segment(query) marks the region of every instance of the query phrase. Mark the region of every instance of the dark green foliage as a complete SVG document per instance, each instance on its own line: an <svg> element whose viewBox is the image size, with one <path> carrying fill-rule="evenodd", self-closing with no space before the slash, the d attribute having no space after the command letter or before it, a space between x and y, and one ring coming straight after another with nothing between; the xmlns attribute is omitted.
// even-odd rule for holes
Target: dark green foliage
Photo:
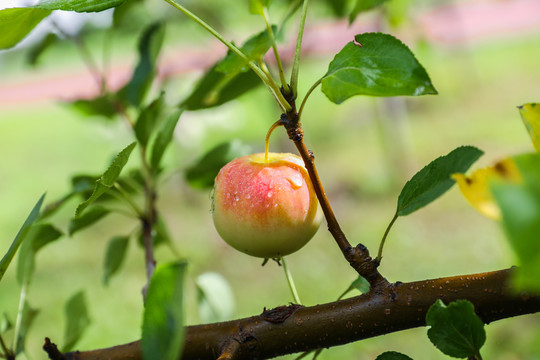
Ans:
<svg viewBox="0 0 540 360"><path fill-rule="evenodd" d="M32 29L51 13L51 10L38 9L34 8L9 8L7 9L0 10L0 49L7 49L13 47L28 35Z"/></svg>
<svg viewBox="0 0 540 360"><path fill-rule="evenodd" d="M271 0L249 0L249 9L250 13L254 14L261 15L263 14L263 10L264 8L268 8L271 2Z"/></svg>
<svg viewBox="0 0 540 360"><path fill-rule="evenodd" d="M518 258L520 267L517 271L518 284L526 289L539 290L540 284L538 280L540 276L540 244L539 240L540 228L540 155L536 153L516 156L514 159L523 179L522 183L511 183L500 181L494 181L491 186L495 200L501 209L502 223L508 239Z"/></svg>
<svg viewBox="0 0 540 360"><path fill-rule="evenodd" d="M330 64L328 71L322 79L322 91L333 102L338 104L355 95L388 96L397 96L404 95L415 96L437 93L427 73L406 45L391 35L380 33L366 33L355 36L355 41L347 44L335 57Z"/></svg>
<svg viewBox="0 0 540 360"><path fill-rule="evenodd" d="M81 337L90 323L86 302L86 297L83 291L79 291L72 296L65 305L65 315L67 322L64 334L64 339L62 351L67 352L73 349L75 345Z"/></svg>
<svg viewBox="0 0 540 360"><path fill-rule="evenodd" d="M174 360L178 359L182 349L184 340L184 279L187 266L187 262L178 262L159 266L153 276L149 286L146 298L143 320L141 345L144 360Z"/></svg>
<svg viewBox="0 0 540 360"><path fill-rule="evenodd" d="M119 97L131 105L137 107L142 103L153 81L156 74L156 69L157 59L160 52L165 34L165 24L157 22L146 28L142 35L138 46L139 60L134 70L130 81L119 91Z"/></svg>
<svg viewBox="0 0 540 360"><path fill-rule="evenodd" d="M88 116L102 116L109 119L114 119L118 114L118 109L115 105L115 100L111 94L104 94L92 99L80 99L72 102L71 105L82 114Z"/></svg>
<svg viewBox="0 0 540 360"><path fill-rule="evenodd" d="M163 92L157 99L152 102L140 112L134 127L135 135L137 139L142 146L146 146L157 124L159 124L159 118L163 109L164 105Z"/></svg>
<svg viewBox="0 0 540 360"><path fill-rule="evenodd" d="M16 236L6 254L5 254L0 262L0 280L2 279L5 273L17 251L26 237L33 223L38 219L40 211L45 195L43 194L33 208L25 221Z"/></svg>
<svg viewBox="0 0 540 360"><path fill-rule="evenodd" d="M265 30L251 37L244 43L240 49L247 57L248 59L258 61L264 56L271 46L271 39L267 31ZM218 71L228 74L234 74L240 72L248 71L249 68L246 62L236 54L230 50L229 50L225 58L220 61L216 69ZM272 30L275 34L277 26L272 26Z"/></svg>
<svg viewBox="0 0 540 360"><path fill-rule="evenodd" d="M187 110L197 110L217 106L236 98L262 83L258 76L250 70L245 61L231 51L229 51L225 57L208 70L188 97L180 105ZM249 59L256 60L261 59L271 46L270 38L267 31L262 31L248 39L241 48L242 52L246 54ZM275 25L272 31L276 31Z"/></svg>
<svg viewBox="0 0 540 360"><path fill-rule="evenodd" d="M136 144L135 142L129 145L118 154L109 167L95 183L94 190L89 198L77 207L75 216L78 218L87 207L110 189L119 177L121 171L126 164Z"/></svg>
<svg viewBox="0 0 540 360"><path fill-rule="evenodd" d="M54 10L59 10L81 12L98 12L112 8L120 5L126 0L41 0L35 7L43 9Z"/></svg>
<svg viewBox="0 0 540 360"><path fill-rule="evenodd" d="M383 4L390 0L356 0L356 3L354 7L349 16L349 22L353 22L360 13L363 12L373 9Z"/></svg>
<svg viewBox="0 0 540 360"><path fill-rule="evenodd" d="M369 282L363 277L359 275L350 285L339 297L338 300L340 300L347 294L351 291L355 290L355 289L361 292L361 293L365 293L369 292L370 288Z"/></svg>
<svg viewBox="0 0 540 360"><path fill-rule="evenodd" d="M471 146L463 146L455 149L448 154L437 158L418 172L406 183L401 192L398 199L397 210L397 215L402 216L407 215L428 204L443 194L454 185L455 181L450 176L455 173L463 173L484 153L480 150Z"/></svg>
<svg viewBox="0 0 540 360"><path fill-rule="evenodd" d="M209 69L194 88L191 93L180 105L187 110L199 110L218 106L236 98L262 84L262 82L256 74L251 71L243 72L239 72L235 74L225 74L216 70L219 63Z"/></svg>
<svg viewBox="0 0 540 360"><path fill-rule="evenodd" d="M347 14L347 10L349 1L347 0L325 0L325 2L333 11L335 15L339 17L343 17Z"/></svg>
<svg viewBox="0 0 540 360"><path fill-rule="evenodd" d="M68 231L71 236L76 232L85 228L92 225L110 213L110 210L102 206L95 205L97 206L92 206L81 215L71 219L68 227Z"/></svg>
<svg viewBox="0 0 540 360"><path fill-rule="evenodd" d="M475 314L473 304L466 300L460 300L450 303L447 307L441 300L437 300L429 309L426 318L426 324L431 327L428 331L428 336L432 343L441 351L447 355L459 358L478 356L480 350L486 339L483 321Z"/></svg>
<svg viewBox="0 0 540 360"><path fill-rule="evenodd" d="M170 144L173 138L174 130L176 126L183 111L183 109L175 110L175 111L166 117L158 130L152 149L150 162L151 166L155 173L159 172L161 160L163 156L165 151Z"/></svg>
<svg viewBox="0 0 540 360"><path fill-rule="evenodd" d="M103 281L104 285L108 285L110 278L117 273L117 272L121 267L124 261L126 253L128 248L129 240L129 236L115 236L109 241L106 252L105 256Z"/></svg>
<svg viewBox="0 0 540 360"><path fill-rule="evenodd" d="M404 354L398 352L392 351L388 351L379 355L375 360L411 360L413 359Z"/></svg>
<svg viewBox="0 0 540 360"><path fill-rule="evenodd" d="M221 168L229 162L240 156L248 155L250 152L250 147L242 144L240 141L236 140L230 142L222 143L211 149L206 153L196 162L186 169L185 176L189 184L194 187L203 189L213 187L214 180Z"/></svg>
<svg viewBox="0 0 540 360"><path fill-rule="evenodd" d="M21 285L25 283L29 283L34 271L35 265L35 258L39 250L48 244L60 238L64 234L51 224L44 223L42 224L35 224L31 226L26 239L21 246L18 258L17 269L17 279Z"/></svg>

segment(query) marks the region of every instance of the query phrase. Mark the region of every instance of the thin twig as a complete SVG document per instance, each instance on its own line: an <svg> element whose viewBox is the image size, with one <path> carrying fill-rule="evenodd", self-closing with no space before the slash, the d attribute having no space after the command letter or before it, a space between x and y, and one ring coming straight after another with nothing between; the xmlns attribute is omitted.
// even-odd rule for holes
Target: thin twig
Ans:
<svg viewBox="0 0 540 360"><path fill-rule="evenodd" d="M66 32L55 22L51 20L51 23L56 30L64 37L70 40L74 43L78 50L84 63L88 69L90 73L95 80L101 95L106 92L106 81L104 73L100 69L93 57L91 53L84 42L80 37L76 35L72 35Z"/></svg>
<svg viewBox="0 0 540 360"><path fill-rule="evenodd" d="M237 358L238 351L240 350L240 344L237 340L233 339L230 339L227 344L223 351L217 359L218 360L232 360Z"/></svg>

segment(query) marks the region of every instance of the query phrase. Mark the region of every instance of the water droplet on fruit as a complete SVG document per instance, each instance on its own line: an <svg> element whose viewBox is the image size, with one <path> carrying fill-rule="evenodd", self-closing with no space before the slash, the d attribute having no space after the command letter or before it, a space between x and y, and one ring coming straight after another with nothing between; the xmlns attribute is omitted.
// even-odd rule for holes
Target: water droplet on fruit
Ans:
<svg viewBox="0 0 540 360"><path fill-rule="evenodd" d="M301 187L303 183L303 179L301 175L302 174L296 173L295 174L291 174L290 177L287 178L287 181L291 184L292 188L296 190L297 189L301 188Z"/></svg>
<svg viewBox="0 0 540 360"><path fill-rule="evenodd" d="M249 195L248 193L246 196L246 199L250 199L251 197L250 193Z"/></svg>
<svg viewBox="0 0 540 360"><path fill-rule="evenodd" d="M270 190L267 194L267 197L270 198L272 197L272 193Z"/></svg>
<svg viewBox="0 0 540 360"><path fill-rule="evenodd" d="M239 200L239 196L237 195L236 194L234 198L235 202L238 202Z"/></svg>

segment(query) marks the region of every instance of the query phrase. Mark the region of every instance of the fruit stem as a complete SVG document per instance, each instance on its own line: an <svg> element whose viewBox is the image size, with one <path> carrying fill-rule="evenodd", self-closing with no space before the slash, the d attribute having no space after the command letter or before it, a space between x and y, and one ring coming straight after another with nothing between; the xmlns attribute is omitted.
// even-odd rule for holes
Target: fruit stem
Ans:
<svg viewBox="0 0 540 360"><path fill-rule="evenodd" d="M281 126L283 126L283 122L281 118L280 120L276 121L270 128L267 133L265 141L265 163L268 163L269 161L269 143L272 132L278 127Z"/></svg>
<svg viewBox="0 0 540 360"><path fill-rule="evenodd" d="M293 297L295 303L299 305L301 305L302 304L297 292L292 275L288 268L284 257L280 257L280 262L282 263L286 278Z"/></svg>

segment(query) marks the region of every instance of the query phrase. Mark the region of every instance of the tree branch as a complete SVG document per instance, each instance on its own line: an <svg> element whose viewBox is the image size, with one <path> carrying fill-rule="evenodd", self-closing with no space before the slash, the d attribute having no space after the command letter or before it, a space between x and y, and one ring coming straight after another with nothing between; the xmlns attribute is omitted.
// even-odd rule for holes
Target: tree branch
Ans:
<svg viewBox="0 0 540 360"><path fill-rule="evenodd" d="M525 293L517 294L509 282L512 269L492 272L405 283L389 284L385 287L359 296L335 302L308 307L295 305L279 307L248 318L225 322L187 327L182 359L215 359L227 352L231 345L234 349L234 358L254 358L263 359L288 354L344 344L380 335L425 325L425 317L428 309L437 299L441 299L446 303L461 299L466 299L472 302L477 313L485 323L511 317L540 311L540 296ZM106 349L64 354L67 359L87 360L106 359L142 359L139 342L134 342Z"/></svg>

